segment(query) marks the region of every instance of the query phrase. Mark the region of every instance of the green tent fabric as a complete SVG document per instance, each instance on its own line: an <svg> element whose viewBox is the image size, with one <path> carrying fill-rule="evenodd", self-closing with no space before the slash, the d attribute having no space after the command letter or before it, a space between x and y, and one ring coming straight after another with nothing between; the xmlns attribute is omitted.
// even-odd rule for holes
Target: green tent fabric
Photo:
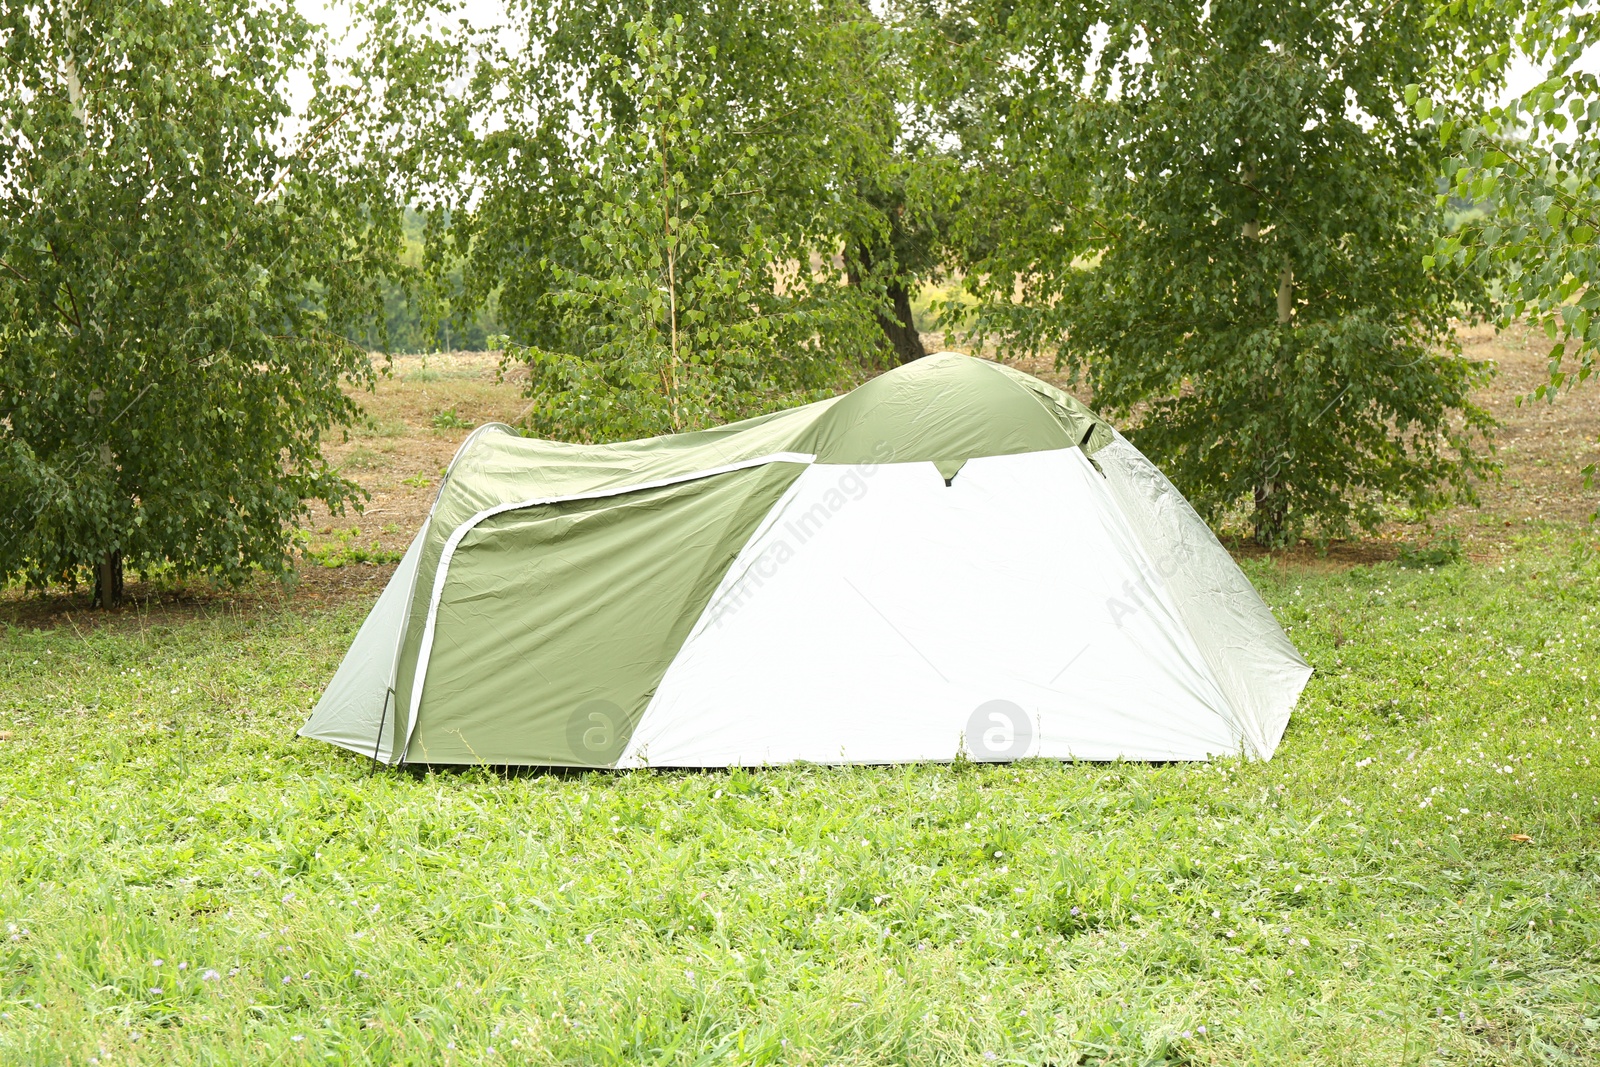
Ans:
<svg viewBox="0 0 1600 1067"><path fill-rule="evenodd" d="M894 370L841 397L706 431L611 445L578 445L524 438L504 426L483 427L460 448L427 521L302 732L391 763L616 766L955 758L982 738L1011 737L1002 754L1199 758L1224 750L1269 756L1308 670L1211 534L1145 459L1081 403L1045 383L999 364L946 352ZM1102 646L1063 682L1039 683L1058 645L1087 639ZM1125 700L1106 671L1145 668L1148 679ZM1161 575L1162 545L1182 545L1187 575ZM1055 569L1030 556L1030 536L1065 553ZM970 716L1001 703L1011 732ZM1141 605L1128 618L1111 603L1126 588ZM1007 642L997 632L1028 619Z"/></svg>
<svg viewBox="0 0 1600 1067"><path fill-rule="evenodd" d="M548 763L558 756L577 765L611 765L711 593L753 530L803 469L800 463L776 462L661 488L501 513L476 527L457 553L473 565L455 569L438 607L437 641L411 747L418 760L431 763L478 763L489 752L497 763ZM574 711L601 701L604 723Z"/></svg>
<svg viewBox="0 0 1600 1067"><path fill-rule="evenodd" d="M959 464L970 458L1050 450L1078 446L1090 454L1111 440L1111 429L1068 394L1001 364L963 357L952 359L928 358L872 380L832 403L796 442L795 450L814 453L819 463L904 462L927 461L942 465Z"/></svg>

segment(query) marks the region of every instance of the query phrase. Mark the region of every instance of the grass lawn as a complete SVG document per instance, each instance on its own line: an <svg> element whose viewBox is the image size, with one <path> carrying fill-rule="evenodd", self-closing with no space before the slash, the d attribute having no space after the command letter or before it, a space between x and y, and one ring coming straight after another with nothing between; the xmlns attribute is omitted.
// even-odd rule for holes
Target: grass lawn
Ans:
<svg viewBox="0 0 1600 1067"><path fill-rule="evenodd" d="M1568 531L1532 527L1497 560L1422 570L1248 560L1246 567L1317 671L1272 762L1169 766L1018 764L534 776L373 774L359 757L292 737L361 620L369 596L320 612L290 604L211 608L160 621L129 613L95 627L10 625L0 642L0 1063L460 1063L1593 1064L1600 1061L1600 564Z"/></svg>

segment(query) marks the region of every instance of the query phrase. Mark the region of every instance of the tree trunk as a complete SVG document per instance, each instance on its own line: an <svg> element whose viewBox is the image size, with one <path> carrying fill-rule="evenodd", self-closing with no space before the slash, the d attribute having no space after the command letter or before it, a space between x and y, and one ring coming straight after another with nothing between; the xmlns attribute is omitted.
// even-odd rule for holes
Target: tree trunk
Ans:
<svg viewBox="0 0 1600 1067"><path fill-rule="evenodd" d="M891 299L895 314L893 319L879 313L877 318L895 353L897 363L902 365L923 357L927 354L915 324L908 287L904 281L898 279L887 285L887 292Z"/></svg>
<svg viewBox="0 0 1600 1067"><path fill-rule="evenodd" d="M121 550L113 550L104 554L95 566L94 607L109 609L120 606L123 598L123 585L124 579L122 555Z"/></svg>
<svg viewBox="0 0 1600 1067"><path fill-rule="evenodd" d="M881 311L874 314L895 355L896 365L904 365L927 354L915 325L914 316L911 306L909 285L905 279L895 278L884 287L893 307L894 317L885 316ZM865 249L857 246L847 260L846 271L847 284L858 288L862 286L864 276L871 267L871 257Z"/></svg>
<svg viewBox="0 0 1600 1067"><path fill-rule="evenodd" d="M1262 475L1254 491L1253 531L1255 543L1268 549L1283 547L1287 540L1288 522L1288 498L1280 489L1275 476L1281 456L1273 455L1265 461ZM1279 275L1276 299L1276 320L1281 325L1291 324L1293 316L1294 278L1292 265L1286 255ZM1242 237L1248 241L1258 241L1262 238L1258 201L1250 217L1242 226ZM1242 169L1243 184L1252 187L1257 177L1253 164L1247 162Z"/></svg>
<svg viewBox="0 0 1600 1067"><path fill-rule="evenodd" d="M1254 539L1259 546L1270 549L1284 547L1287 541L1287 497L1282 493L1271 475L1266 475L1256 487L1253 513Z"/></svg>
<svg viewBox="0 0 1600 1067"><path fill-rule="evenodd" d="M1281 461L1280 453L1267 460L1266 471L1255 489L1254 536L1257 544L1268 549L1283 547L1287 541L1287 497L1281 491L1275 477L1277 466ZM1280 325L1290 325L1293 317L1293 269L1286 256L1280 272L1277 296L1277 320ZM1275 403L1279 398L1275 395L1267 402Z"/></svg>
<svg viewBox="0 0 1600 1067"><path fill-rule="evenodd" d="M120 606L123 598L124 578L121 550L106 551L94 567L93 607L112 608ZM64 61L64 70L70 106L88 137L90 131L83 88L75 59L69 51ZM90 394L91 409L97 417L103 414L104 391L97 389ZM112 467L114 460L110 444L103 442L99 449L100 462L107 468Z"/></svg>

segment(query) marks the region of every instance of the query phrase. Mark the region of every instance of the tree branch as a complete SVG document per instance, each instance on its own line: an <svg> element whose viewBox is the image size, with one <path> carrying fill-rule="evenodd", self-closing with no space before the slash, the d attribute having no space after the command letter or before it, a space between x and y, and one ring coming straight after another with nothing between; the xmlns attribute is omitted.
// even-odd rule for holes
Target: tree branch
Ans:
<svg viewBox="0 0 1600 1067"><path fill-rule="evenodd" d="M33 279L29 278L8 262L0 257L0 267L2 267L24 283L29 285L33 284Z"/></svg>

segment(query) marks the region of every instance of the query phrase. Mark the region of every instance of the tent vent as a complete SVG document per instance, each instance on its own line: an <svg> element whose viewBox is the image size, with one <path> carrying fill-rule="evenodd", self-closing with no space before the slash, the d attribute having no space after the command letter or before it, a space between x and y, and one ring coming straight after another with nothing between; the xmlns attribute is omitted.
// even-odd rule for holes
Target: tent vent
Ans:
<svg viewBox="0 0 1600 1067"><path fill-rule="evenodd" d="M952 460L935 460L935 465L946 486L952 486L955 478L966 462L966 457Z"/></svg>

